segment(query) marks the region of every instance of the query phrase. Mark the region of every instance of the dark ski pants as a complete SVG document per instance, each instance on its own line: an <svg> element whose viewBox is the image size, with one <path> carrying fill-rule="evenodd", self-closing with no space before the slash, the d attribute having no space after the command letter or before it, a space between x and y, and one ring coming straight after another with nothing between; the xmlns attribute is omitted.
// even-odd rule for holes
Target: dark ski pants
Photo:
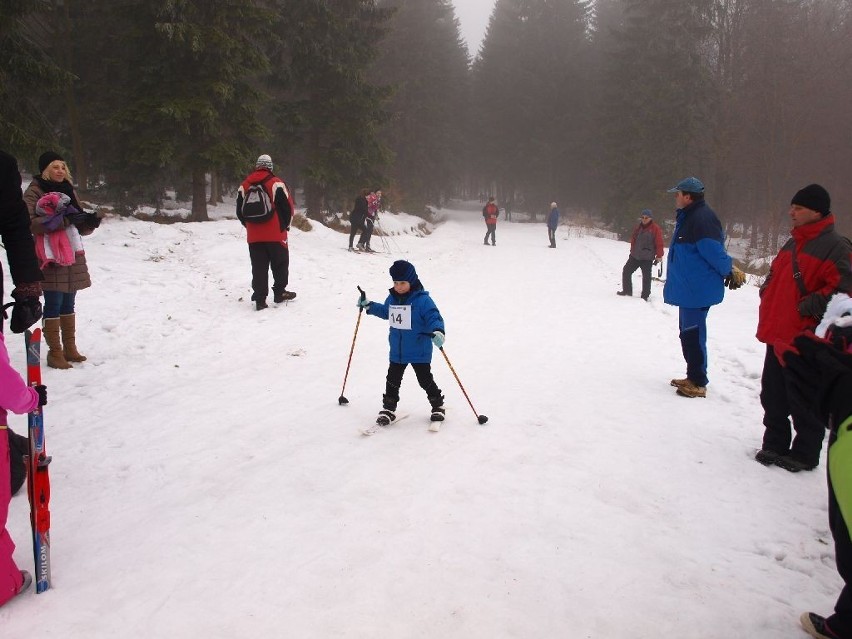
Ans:
<svg viewBox="0 0 852 639"><path fill-rule="evenodd" d="M788 378L788 374L780 364L771 345L767 345L761 381L760 401L764 411L763 423L765 427L762 448L783 454L789 453L794 458L806 464L818 465L826 427L810 408L810 400L800 396ZM793 428L796 434L792 437L790 421L787 417L792 417Z"/></svg>
<svg viewBox="0 0 852 639"><path fill-rule="evenodd" d="M706 386L708 382L707 373L706 328L706 320L710 307L698 308L679 307L679 327L682 352L687 365L687 378L698 386Z"/></svg>
<svg viewBox="0 0 852 639"><path fill-rule="evenodd" d="M835 556L838 572L843 580L844 585L835 605L835 613L826 619L829 628L840 637L852 637L852 590L849 585L852 581L852 543L847 525L843 518L834 492L830 474L828 476L828 508L829 524L835 544ZM831 446L834 442L835 435L833 432L829 442L828 456L831 457Z"/></svg>
<svg viewBox="0 0 852 639"><path fill-rule="evenodd" d="M643 299L647 299L650 295L651 283L651 273L653 260L640 260L630 255L623 268L622 275L622 291L629 295L632 295L632 275L637 269L641 269L642 277L642 291L641 295Z"/></svg>
<svg viewBox="0 0 852 639"><path fill-rule="evenodd" d="M399 391L404 373L408 364L390 362L386 379L386 388L383 397L383 407L388 410L395 411L399 400ZM431 406L435 407L443 405L442 392L434 380L430 363L412 363L411 365L415 372L419 385L425 390Z"/></svg>
<svg viewBox="0 0 852 639"><path fill-rule="evenodd" d="M351 224L348 248L353 248L353 242L356 235L360 232L364 231L364 220L352 219Z"/></svg>
<svg viewBox="0 0 852 639"><path fill-rule="evenodd" d="M548 235L550 243L550 246L555 248L556 246L556 230L557 229L548 227Z"/></svg>
<svg viewBox="0 0 852 639"><path fill-rule="evenodd" d="M490 236L492 245L496 245L496 224L487 224L487 231L484 240L484 244L488 244L489 236Z"/></svg>
<svg viewBox="0 0 852 639"><path fill-rule="evenodd" d="M364 229L359 239L359 243L365 246L369 246L370 241L374 226L374 219L366 218L364 224Z"/></svg>
<svg viewBox="0 0 852 639"><path fill-rule="evenodd" d="M272 270L273 280L273 291L278 294L285 291L288 283L289 273L289 249L279 242L256 242L249 244L249 250L252 269L252 284L253 294L251 300L256 301L266 300L269 291L268 280L269 271Z"/></svg>

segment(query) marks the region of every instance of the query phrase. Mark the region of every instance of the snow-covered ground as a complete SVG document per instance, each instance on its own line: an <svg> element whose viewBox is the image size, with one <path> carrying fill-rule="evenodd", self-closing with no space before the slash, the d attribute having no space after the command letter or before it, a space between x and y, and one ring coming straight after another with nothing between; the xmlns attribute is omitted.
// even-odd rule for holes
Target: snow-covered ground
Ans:
<svg viewBox="0 0 852 639"><path fill-rule="evenodd" d="M730 293L709 315L710 382L707 399L681 399L668 382L686 372L678 342L676 309L662 303L662 284L655 282L650 302L615 296L629 245L562 226L555 251L548 248L545 224L499 223L496 247L482 246L484 227L477 203L458 203L426 237L405 233L417 219L386 214L382 226L401 232L387 241L387 253L357 256L344 251L348 237L321 227L291 233L291 303L254 311L244 233L228 203L211 212L213 223L161 225L111 217L85 243L94 286L78 295L78 346L90 359L68 371L44 370L50 400L45 412L51 479L53 589L42 595L27 593L0 609L2 639L315 638L766 638L804 636L796 619L804 609L829 614L840 587L827 522L824 465L812 473L791 474L751 460L763 432L758 395L764 347L754 339L758 301L754 285ZM356 285L380 301L391 284L387 267L397 258L410 260L446 318L446 353L476 409L490 418L482 427L439 352L432 364L446 397L448 419L440 433L428 433L428 403L409 369L399 410L411 416L369 439L357 434L379 411L387 364L387 326L371 315L360 320L344 406L337 404L358 316ZM32 570L27 500L23 490L12 502L9 525L20 567ZM11 357L23 367L23 338L9 334ZM23 433L26 419L15 415L12 428Z"/></svg>

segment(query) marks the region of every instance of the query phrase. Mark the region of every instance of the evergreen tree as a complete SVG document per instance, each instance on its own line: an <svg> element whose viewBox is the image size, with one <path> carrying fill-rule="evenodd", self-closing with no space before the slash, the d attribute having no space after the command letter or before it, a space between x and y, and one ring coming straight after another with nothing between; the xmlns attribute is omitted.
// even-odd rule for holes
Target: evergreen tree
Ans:
<svg viewBox="0 0 852 639"><path fill-rule="evenodd" d="M191 221L207 220L206 177L211 170L243 168L263 130L257 115L263 96L252 81L269 63L261 45L269 39L270 13L251 0L224 0L212 3L201 0L134 0L113 5L110 20L127 27L121 34L123 45L106 56L105 63L110 64L103 103L109 107L104 113L104 124L115 144L116 154L110 157L109 183L114 189L143 191L148 183L158 191L169 174L190 180L192 199Z"/></svg>
<svg viewBox="0 0 852 639"><path fill-rule="evenodd" d="M374 0L278 0L277 5L281 18L280 33L284 34L274 58L278 62L269 83L275 90L271 118L279 145L275 151L290 164L298 165L304 189L308 218L321 219L321 211L331 202L352 201L357 190L382 183L390 154L379 136L379 127L388 118L384 107L390 90L373 85L368 78L368 70L378 53L378 47L391 12L377 7Z"/></svg>
<svg viewBox="0 0 852 639"><path fill-rule="evenodd" d="M664 188L689 175L705 176L710 169L707 141L713 108L712 82L703 56L708 38L708 0L622 0L623 20L608 32L600 32L599 44L605 47L606 61L602 76L604 88L601 95L599 128L603 145L602 168L608 189L605 214L619 230L625 231L634 225L637 212L643 208L671 208L671 199Z"/></svg>
<svg viewBox="0 0 852 639"><path fill-rule="evenodd" d="M478 124L476 153L477 171L483 183L499 185L501 200L511 202L516 192L522 194L531 209L542 209L554 198L566 203L580 194L585 168L583 143L589 115L585 100L588 90L588 78L586 74L588 3L576 0L497 0L479 56L474 64L473 119Z"/></svg>
<svg viewBox="0 0 852 639"><path fill-rule="evenodd" d="M71 81L71 76L55 63L48 45L56 34L56 16L49 2L42 0L0 0L0 111L0 137L6 150L20 157L22 164L36 168L26 159L35 157L47 148L54 148L58 142L55 123L56 99Z"/></svg>
<svg viewBox="0 0 852 639"><path fill-rule="evenodd" d="M458 188L465 166L467 115L469 95L469 60L451 0L388 0L382 5L397 9L382 47L382 52L374 68L375 83L393 86L394 94L389 104L391 119L381 133L394 155L391 172L397 204L413 211L422 210L427 203L441 204L444 198Z"/></svg>

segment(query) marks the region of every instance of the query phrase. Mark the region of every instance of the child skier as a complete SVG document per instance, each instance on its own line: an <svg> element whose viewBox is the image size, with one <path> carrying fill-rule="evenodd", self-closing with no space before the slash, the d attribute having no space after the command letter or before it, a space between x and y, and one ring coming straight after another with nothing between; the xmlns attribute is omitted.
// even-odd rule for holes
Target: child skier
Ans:
<svg viewBox="0 0 852 639"><path fill-rule="evenodd" d="M2 332L0 332L0 606L28 588L32 582L32 576L26 571L20 570L15 563L13 557L15 546L6 528L7 517L11 498L10 471L10 457L7 424L7 409L19 414L29 412L46 403L46 391L43 384L30 389L10 363Z"/></svg>
<svg viewBox="0 0 852 639"><path fill-rule="evenodd" d="M398 260L388 269L394 283L384 303L371 302L363 295L356 304L366 310L368 314L389 320L390 359L382 408L376 420L378 426L387 426L395 420L401 382L407 365L411 364L420 385L425 391L432 408L431 421L439 422L444 420L445 412L442 392L435 383L431 369L432 348L433 344L439 348L443 345L445 336L444 321L436 305L420 281L413 265L403 260Z"/></svg>

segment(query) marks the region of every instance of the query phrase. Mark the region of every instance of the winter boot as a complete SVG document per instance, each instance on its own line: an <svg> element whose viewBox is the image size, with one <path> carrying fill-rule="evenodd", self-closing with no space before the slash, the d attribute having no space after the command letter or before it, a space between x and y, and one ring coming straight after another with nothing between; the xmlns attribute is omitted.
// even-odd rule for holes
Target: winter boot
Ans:
<svg viewBox="0 0 852 639"><path fill-rule="evenodd" d="M800 622L804 630L813 637L817 639L839 639L839 636L829 628L824 617L812 612L806 612L801 615Z"/></svg>
<svg viewBox="0 0 852 639"><path fill-rule="evenodd" d="M690 381L688 383L677 387L676 392L678 395L689 398L706 398L706 387L697 385Z"/></svg>
<svg viewBox="0 0 852 639"><path fill-rule="evenodd" d="M18 590L16 594L19 595L29 589L32 585L33 580L32 576L29 572L25 570L21 570L22 584Z"/></svg>
<svg viewBox="0 0 852 639"><path fill-rule="evenodd" d="M430 421L435 422L439 422L445 420L445 409L443 405L444 397L441 395L433 397L429 397L429 399L432 409Z"/></svg>
<svg viewBox="0 0 852 639"><path fill-rule="evenodd" d="M376 424L380 426L387 426L391 424L396 418L395 412L386 409L384 409L379 412L379 414L376 420Z"/></svg>
<svg viewBox="0 0 852 639"><path fill-rule="evenodd" d="M282 303L286 301L290 301L296 297L296 292L288 291L284 291L279 293L278 292L274 293L273 301L276 303Z"/></svg>
<svg viewBox="0 0 852 639"><path fill-rule="evenodd" d="M47 363L49 367L59 369L68 369L73 368L66 359L63 351L60 334L60 318L48 318L44 320L43 327L44 336L49 348L47 356Z"/></svg>
<svg viewBox="0 0 852 639"><path fill-rule="evenodd" d="M263 310L269 307L267 303L266 300L256 300L255 302L257 311Z"/></svg>
<svg viewBox="0 0 852 639"><path fill-rule="evenodd" d="M671 380L670 383L671 386L680 387L685 386L692 383L688 378L677 378Z"/></svg>
<svg viewBox="0 0 852 639"><path fill-rule="evenodd" d="M64 357L69 362L82 362L88 360L85 356L78 352L75 341L75 314L70 314L66 315L60 315L60 324L62 337Z"/></svg>

